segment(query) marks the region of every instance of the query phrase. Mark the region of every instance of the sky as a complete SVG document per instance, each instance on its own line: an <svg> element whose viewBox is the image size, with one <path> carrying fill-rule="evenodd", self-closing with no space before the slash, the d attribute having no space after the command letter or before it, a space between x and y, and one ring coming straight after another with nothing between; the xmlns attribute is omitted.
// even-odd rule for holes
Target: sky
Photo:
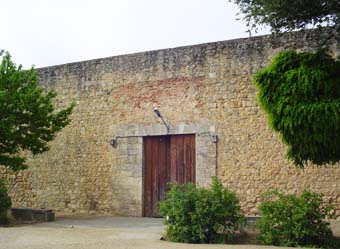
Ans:
<svg viewBox="0 0 340 249"><path fill-rule="evenodd" d="M0 0L0 48L10 52L15 63L21 64L26 68L33 66L37 68L42 67L131 53L183 46L245 37L249 37L245 22L236 20L238 7L227 0ZM259 34L269 33L267 29L262 29Z"/></svg>

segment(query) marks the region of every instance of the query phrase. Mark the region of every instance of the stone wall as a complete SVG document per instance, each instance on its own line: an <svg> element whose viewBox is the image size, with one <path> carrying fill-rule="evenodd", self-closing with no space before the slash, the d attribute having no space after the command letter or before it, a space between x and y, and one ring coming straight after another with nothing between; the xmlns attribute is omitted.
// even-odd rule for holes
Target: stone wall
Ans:
<svg viewBox="0 0 340 249"><path fill-rule="evenodd" d="M259 108L256 98L256 90L251 81L253 73L266 66L278 52L289 48L301 51L313 51L322 40L323 32L304 32L273 36L264 36L226 41L126 55L43 68L39 69L40 84L47 89L53 89L59 93L55 103L58 108L64 107L74 100L77 104L72 117L72 123L63 130L51 144L51 151L33 158L29 156L29 169L21 172L12 173L2 168L0 172L7 179L14 206L19 207L44 208L77 213L105 213L141 216L143 188L143 136L148 135L166 134L166 129L152 111L156 105L173 128L172 134L196 133L196 162L198 182L207 186L211 175L217 174L226 186L236 191L241 200L242 207L249 214L258 214L256 206L260 200L260 194L271 188L277 188L289 193L300 193L305 187L323 193L326 200L334 204L340 214L340 166L315 167L311 165L303 170L295 168L285 157L285 147L280 140L278 135L270 130L265 113ZM334 56L339 55L338 43L334 39L332 49ZM212 135L217 135L219 139L218 143L213 143L211 139ZM109 142L113 138L118 146L112 147Z"/></svg>

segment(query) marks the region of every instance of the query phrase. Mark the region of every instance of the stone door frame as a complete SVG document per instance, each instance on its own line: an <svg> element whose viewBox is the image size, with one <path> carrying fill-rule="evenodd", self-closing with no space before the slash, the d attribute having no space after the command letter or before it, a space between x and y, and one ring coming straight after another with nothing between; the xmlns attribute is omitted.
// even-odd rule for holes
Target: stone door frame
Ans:
<svg viewBox="0 0 340 249"><path fill-rule="evenodd" d="M164 125L130 125L114 127L115 133L112 140L112 144L114 147L113 157L115 157L114 164L112 167L112 185L114 196L114 200L112 200L112 208L117 215L142 216L143 210L144 190L144 174L145 167L143 155L143 137L150 136L195 134L196 148L196 184L200 186L206 186L210 184L212 176L216 176L217 166L216 149L217 137L215 131L215 126L207 124L182 124L175 126L171 126L169 133Z"/></svg>

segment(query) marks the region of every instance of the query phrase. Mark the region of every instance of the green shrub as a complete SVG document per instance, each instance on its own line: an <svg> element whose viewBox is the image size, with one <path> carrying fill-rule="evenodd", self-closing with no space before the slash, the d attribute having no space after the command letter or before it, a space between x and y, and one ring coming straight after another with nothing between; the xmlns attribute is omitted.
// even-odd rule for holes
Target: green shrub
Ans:
<svg viewBox="0 0 340 249"><path fill-rule="evenodd" d="M1 178L0 181L0 224L6 224L10 221L8 221L7 213L8 211L11 207L11 200L7 193L7 189L3 180Z"/></svg>
<svg viewBox="0 0 340 249"><path fill-rule="evenodd" d="M214 178L210 188L200 188L191 183L182 185L176 184L172 185L170 190L166 195L166 200L160 203L160 214L166 217L165 224L167 225L166 232L166 236L169 241L191 243L216 243L222 238L227 239L231 239L234 235L236 231L242 229L245 220L244 216L241 212L239 202L234 193L226 189L218 179Z"/></svg>
<svg viewBox="0 0 340 249"><path fill-rule="evenodd" d="M285 195L276 191L268 192L264 197L268 199L260 204L259 208L262 216L258 223L260 232L259 239L265 244L281 246L290 246L294 247L299 246L327 248L337 248L335 239L330 228L330 224L326 219L334 218L332 214L333 210L331 206L324 205L322 201L322 195L307 190L306 189L300 197L293 195Z"/></svg>

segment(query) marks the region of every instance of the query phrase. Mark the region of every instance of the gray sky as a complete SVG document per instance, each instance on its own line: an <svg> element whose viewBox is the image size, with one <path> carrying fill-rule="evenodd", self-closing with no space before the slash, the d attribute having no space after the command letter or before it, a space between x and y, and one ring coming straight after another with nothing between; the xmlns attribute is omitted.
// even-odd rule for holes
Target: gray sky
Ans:
<svg viewBox="0 0 340 249"><path fill-rule="evenodd" d="M0 48L9 51L17 64L22 64L26 68L30 66L41 67L130 53L224 40L249 36L244 22L236 20L237 6L225 0L0 0L0 26L1 30L0 39ZM266 33L265 29L260 33Z"/></svg>

